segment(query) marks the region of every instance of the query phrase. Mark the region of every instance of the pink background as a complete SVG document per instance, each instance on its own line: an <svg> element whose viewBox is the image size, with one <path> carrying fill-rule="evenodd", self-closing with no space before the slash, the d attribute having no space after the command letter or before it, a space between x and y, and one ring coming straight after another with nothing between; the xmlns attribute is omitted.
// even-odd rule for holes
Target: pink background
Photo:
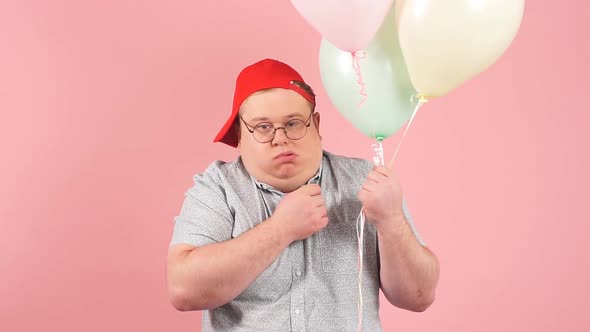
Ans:
<svg viewBox="0 0 590 332"><path fill-rule="evenodd" d="M280 58L298 68L318 91L325 149L339 153L371 158L370 142L342 118L330 104L320 82L317 60L320 36L306 24L287 0L229 1L109 1L2 1L0 14L0 331L199 331L200 312L177 313L168 302L165 285L165 259L174 219L193 174L202 170L214 159L234 159L236 151L211 141L229 111L235 74L243 66L264 57ZM589 7L586 1L534 1L528 1L520 32L509 50L492 68L445 97L423 107L401 148L396 165L419 230L440 259L442 271L437 301L425 314L405 312L384 303L381 310L385 331L589 331L590 260L588 204L590 179L588 86L590 50L587 40ZM386 156L391 157L396 142L394 137L386 142Z"/></svg>

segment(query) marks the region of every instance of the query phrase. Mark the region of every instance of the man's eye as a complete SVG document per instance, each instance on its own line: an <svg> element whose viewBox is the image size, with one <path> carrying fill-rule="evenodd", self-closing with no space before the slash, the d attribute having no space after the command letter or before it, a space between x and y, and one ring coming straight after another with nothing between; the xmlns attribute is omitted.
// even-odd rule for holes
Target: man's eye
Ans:
<svg viewBox="0 0 590 332"><path fill-rule="evenodd" d="M296 127L302 124L302 121L298 120L293 120L289 121L286 125L288 127Z"/></svg>
<svg viewBox="0 0 590 332"><path fill-rule="evenodd" d="M256 126L256 129L263 131L266 131L270 129L271 127L271 125L269 124L263 123L265 124L260 124Z"/></svg>

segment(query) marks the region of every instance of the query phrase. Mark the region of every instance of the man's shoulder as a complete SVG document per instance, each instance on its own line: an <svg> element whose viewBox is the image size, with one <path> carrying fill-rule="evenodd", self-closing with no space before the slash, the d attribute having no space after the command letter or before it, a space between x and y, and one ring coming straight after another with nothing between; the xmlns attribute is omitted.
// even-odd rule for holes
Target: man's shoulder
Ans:
<svg viewBox="0 0 590 332"><path fill-rule="evenodd" d="M204 170L193 175L193 180L197 183L206 183L210 185L214 184L220 186L226 185L228 183L237 183L248 178L248 173L246 172L240 157L239 157L232 161L216 160L209 163L207 167Z"/></svg>
<svg viewBox="0 0 590 332"><path fill-rule="evenodd" d="M226 177L236 173L236 172L241 173L240 171L244 168L240 157L237 157L234 161L215 160L209 163L203 172L198 173L194 176L204 176L202 175L211 176L215 176Z"/></svg>
<svg viewBox="0 0 590 332"><path fill-rule="evenodd" d="M324 158L328 163L332 172L337 173L342 173L342 172L354 174L359 174L363 175L368 173L372 168L373 165L367 160L359 157L345 156L346 155L337 154L324 150L323 152Z"/></svg>

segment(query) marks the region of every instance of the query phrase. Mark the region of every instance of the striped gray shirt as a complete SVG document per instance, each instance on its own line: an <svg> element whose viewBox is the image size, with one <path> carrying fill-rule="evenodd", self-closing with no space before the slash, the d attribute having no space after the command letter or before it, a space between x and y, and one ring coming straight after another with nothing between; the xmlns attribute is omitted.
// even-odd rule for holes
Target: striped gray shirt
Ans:
<svg viewBox="0 0 590 332"><path fill-rule="evenodd" d="M231 302L203 313L202 331L341 331L357 331L358 321L358 287L356 221L362 207L356 196L372 166L367 160L340 156L324 151L321 165L316 175L307 182L320 184L328 213L329 225L306 239L291 243L265 271L241 294ZM171 244L184 243L200 246L232 239L247 231L270 217L279 201L285 194L251 177L239 157L233 162L214 161L203 174L194 175L194 185L187 192L180 214L176 217ZM372 225L366 224L364 245L363 278L363 331L382 331L379 316L379 262L376 231ZM417 239L424 244L416 230L404 202L404 211Z"/></svg>

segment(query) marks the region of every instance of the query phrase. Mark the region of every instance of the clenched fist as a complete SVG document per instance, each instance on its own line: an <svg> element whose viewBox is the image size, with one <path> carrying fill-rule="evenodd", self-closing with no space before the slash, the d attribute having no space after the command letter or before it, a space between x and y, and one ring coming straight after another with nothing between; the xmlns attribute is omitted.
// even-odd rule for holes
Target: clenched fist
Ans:
<svg viewBox="0 0 590 332"><path fill-rule="evenodd" d="M358 197L362 204L369 223L377 225L383 222L395 222L404 219L402 203L402 192L401 187L392 170L386 167L374 167L367 177L358 194Z"/></svg>
<svg viewBox="0 0 590 332"><path fill-rule="evenodd" d="M271 218L271 219L279 224L280 228L291 242L304 239L325 227L328 223L327 212L321 192L320 186L315 184L306 185L288 194L280 201Z"/></svg>

